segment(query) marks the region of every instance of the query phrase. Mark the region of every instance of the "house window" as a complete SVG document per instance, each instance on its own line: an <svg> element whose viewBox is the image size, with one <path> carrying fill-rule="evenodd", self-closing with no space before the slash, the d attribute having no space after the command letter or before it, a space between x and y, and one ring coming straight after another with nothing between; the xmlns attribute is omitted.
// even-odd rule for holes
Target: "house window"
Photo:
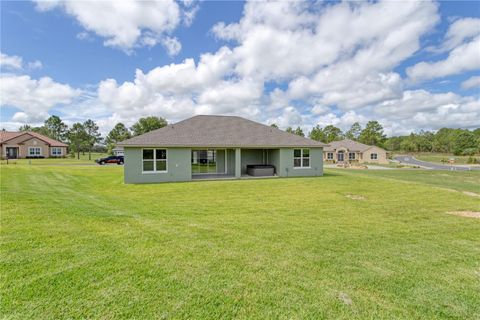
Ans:
<svg viewBox="0 0 480 320"><path fill-rule="evenodd" d="M332 152L328 152L330 153L327 153L327 160L333 160L334 157Z"/></svg>
<svg viewBox="0 0 480 320"><path fill-rule="evenodd" d="M28 155L31 156L41 156L41 147L29 147L28 150Z"/></svg>
<svg viewBox="0 0 480 320"><path fill-rule="evenodd" d="M62 154L62 148L56 147L52 147L51 150L51 155L54 156L61 156Z"/></svg>
<svg viewBox="0 0 480 320"><path fill-rule="evenodd" d="M310 154L310 149L294 149L294 168L309 168L310 166L310 159L309 152Z"/></svg>
<svg viewBox="0 0 480 320"><path fill-rule="evenodd" d="M142 169L144 173L155 172L167 172L167 149L143 149L142 154L143 152L142 163Z"/></svg>
<svg viewBox="0 0 480 320"><path fill-rule="evenodd" d="M373 153L370 155L370 159L373 160L377 160L378 158L378 157L377 153Z"/></svg>
<svg viewBox="0 0 480 320"><path fill-rule="evenodd" d="M349 155L349 160L355 160L355 153L354 152L350 152Z"/></svg>

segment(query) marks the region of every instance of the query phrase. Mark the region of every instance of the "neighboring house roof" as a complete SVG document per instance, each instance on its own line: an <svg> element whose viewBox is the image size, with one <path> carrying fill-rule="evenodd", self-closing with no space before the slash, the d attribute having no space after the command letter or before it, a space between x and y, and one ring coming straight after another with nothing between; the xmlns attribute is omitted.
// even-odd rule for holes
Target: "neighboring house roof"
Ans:
<svg viewBox="0 0 480 320"><path fill-rule="evenodd" d="M334 151L340 148L344 148L349 150L350 151L363 152L372 147L374 146L372 146L364 144L348 139L343 139L345 140L338 141L334 141L330 142L328 147L325 147L324 151Z"/></svg>
<svg viewBox="0 0 480 320"><path fill-rule="evenodd" d="M326 145L317 141L291 134L273 127L268 126L236 116L215 116L199 115L165 127L132 138L119 143L118 146L145 146L186 147L295 147L324 147Z"/></svg>
<svg viewBox="0 0 480 320"><path fill-rule="evenodd" d="M35 132L16 132L0 131L0 143L2 144L8 141L18 137L24 136L25 139L20 142L23 142L29 140L33 138L36 138L43 141L49 145L53 147L67 147L68 145L59 141L50 138Z"/></svg>

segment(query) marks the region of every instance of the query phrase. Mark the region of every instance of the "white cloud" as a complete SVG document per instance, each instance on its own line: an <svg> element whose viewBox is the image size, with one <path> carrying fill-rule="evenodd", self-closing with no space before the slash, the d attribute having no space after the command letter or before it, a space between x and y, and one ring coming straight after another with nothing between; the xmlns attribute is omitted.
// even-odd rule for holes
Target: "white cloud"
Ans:
<svg viewBox="0 0 480 320"><path fill-rule="evenodd" d="M480 88L480 76L473 76L468 79L464 81L461 83L461 87L464 89Z"/></svg>
<svg viewBox="0 0 480 320"><path fill-rule="evenodd" d="M6 75L1 77L0 95L1 97L0 105L5 106L14 106L22 110L13 116L13 120L18 121L32 121L47 117L49 109L59 104L66 104L71 102L74 97L78 96L80 92L72 88L68 85L58 83L47 77L40 78L39 80L33 79L26 75L19 76L15 75Z"/></svg>
<svg viewBox="0 0 480 320"><path fill-rule="evenodd" d="M445 36L444 43L440 47L440 51L448 51L453 49L465 42L471 40L476 36L480 35L480 19L476 18L465 18L454 21L450 26Z"/></svg>
<svg viewBox="0 0 480 320"><path fill-rule="evenodd" d="M435 94L424 90L415 90L411 91L406 91L401 98L380 103L375 108L374 113L387 124L393 126L395 123L397 128L403 128L403 131L411 131L418 128L431 129L438 129L445 126L452 127L469 127L480 126L480 101L472 97L463 97L451 92Z"/></svg>
<svg viewBox="0 0 480 320"><path fill-rule="evenodd" d="M179 42L177 38L173 38L167 37L162 42L163 45L166 49L169 56L174 56L178 54L181 50L182 47L180 42Z"/></svg>
<svg viewBox="0 0 480 320"><path fill-rule="evenodd" d="M436 4L428 2L415 2L343 3L328 6L322 11L316 10L303 2L251 2L246 4L243 17L239 23L226 25L222 23L217 24L212 30L219 39L234 40L240 44L233 51L237 63L236 70L240 75L265 79L286 80L302 76L309 76L326 67L341 63L346 64L350 62L352 68L357 67L367 71L382 71L393 67L419 49L419 38L431 28L438 20Z"/></svg>
<svg viewBox="0 0 480 320"><path fill-rule="evenodd" d="M172 0L156 1L141 1L137 0L119 1L37 1L37 8L41 11L48 11L59 7L69 15L75 18L82 27L88 32L92 32L105 39L104 45L119 48L128 52L135 47L144 45L151 46L159 42L163 42L180 24L182 17L182 11L178 4ZM194 13L190 12L187 17L190 24L194 16ZM85 38L85 34L81 33L76 37ZM177 44L176 50L180 49ZM172 47L166 46L168 50Z"/></svg>
<svg viewBox="0 0 480 320"><path fill-rule="evenodd" d="M42 69L43 67L43 65L41 61L38 60L34 60L36 61L30 62L27 64L28 69L34 70L38 69Z"/></svg>
<svg viewBox="0 0 480 320"><path fill-rule="evenodd" d="M14 70L22 69L23 61L22 57L14 55L12 56L2 53L0 53L0 65L1 69Z"/></svg>
<svg viewBox="0 0 480 320"><path fill-rule="evenodd" d="M480 69L480 36L471 41L458 46L450 52L446 59L435 62L421 62L407 69L406 71L410 79L415 82L444 77L457 74L468 71Z"/></svg>
<svg viewBox="0 0 480 320"><path fill-rule="evenodd" d="M23 71L24 69L33 70L40 69L44 67L41 61L37 60L31 62L25 63L24 62L22 57L15 55L11 56L0 52L0 67L3 71L7 71L14 72Z"/></svg>

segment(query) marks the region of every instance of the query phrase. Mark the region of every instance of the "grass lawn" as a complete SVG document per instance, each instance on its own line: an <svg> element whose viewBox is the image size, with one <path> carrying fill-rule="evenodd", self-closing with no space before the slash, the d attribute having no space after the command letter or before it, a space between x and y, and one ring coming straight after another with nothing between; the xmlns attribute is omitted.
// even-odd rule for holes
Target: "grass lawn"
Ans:
<svg viewBox="0 0 480 320"><path fill-rule="evenodd" d="M441 153L414 153L416 154L411 154L417 159L423 161L437 163L448 163L449 159L452 158L455 160L455 164L468 164L467 161L469 157L470 156L455 156L451 154ZM474 158L477 158L480 162L480 156L478 155L474 156Z"/></svg>
<svg viewBox="0 0 480 320"><path fill-rule="evenodd" d="M80 153L80 159L77 159L77 154L75 154L75 158L71 158L69 154L66 158L55 158L33 159L15 159L9 160L9 165L61 165L73 164L78 165L87 164L91 164L95 163L94 160L98 158L102 158L108 156L108 154L102 153L92 153L90 161L88 153L84 154ZM7 160L1 160L0 163L3 165L7 165Z"/></svg>
<svg viewBox="0 0 480 320"><path fill-rule="evenodd" d="M151 185L124 185L121 166L1 166L1 297L0 302L2 317L10 319L159 318L190 319L322 319L480 319L480 219L453 216L445 212L463 210L480 211L480 198L439 188L475 191L474 185L480 181L480 172L378 171L327 170L325 177L155 184Z"/></svg>

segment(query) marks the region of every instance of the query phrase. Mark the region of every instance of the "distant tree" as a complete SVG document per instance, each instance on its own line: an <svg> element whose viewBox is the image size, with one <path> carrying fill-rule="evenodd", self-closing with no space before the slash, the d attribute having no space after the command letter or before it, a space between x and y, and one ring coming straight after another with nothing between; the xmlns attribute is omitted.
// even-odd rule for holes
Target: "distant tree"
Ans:
<svg viewBox="0 0 480 320"><path fill-rule="evenodd" d="M305 135L303 131L300 127L297 127L294 131L293 133L299 136L300 136L304 137Z"/></svg>
<svg viewBox="0 0 480 320"><path fill-rule="evenodd" d="M474 135L478 138L480 138L480 128L477 128L472 131Z"/></svg>
<svg viewBox="0 0 480 320"><path fill-rule="evenodd" d="M324 142L328 143L333 141L342 140L344 137L344 135L341 129L332 125L327 125L323 130L324 138L325 136L325 140Z"/></svg>
<svg viewBox="0 0 480 320"><path fill-rule="evenodd" d="M418 151L418 148L416 142L416 137L414 133L411 133L411 134L403 139L400 144L400 149L407 152L414 152Z"/></svg>
<svg viewBox="0 0 480 320"><path fill-rule="evenodd" d="M469 149L473 149L478 151L478 145L477 140L474 133L468 130L462 130L460 129L455 132L456 133L453 138L453 150L454 155L462 155L466 149L468 153L469 153L473 152Z"/></svg>
<svg viewBox="0 0 480 320"><path fill-rule="evenodd" d="M44 125L45 135L53 139L61 141L65 141L66 137L66 134L68 130L68 126L57 116L55 115L51 115L46 121L45 119Z"/></svg>
<svg viewBox="0 0 480 320"><path fill-rule="evenodd" d="M405 138L406 137L400 136L394 136L386 139L384 146L387 150L392 151L396 151L401 150L401 144Z"/></svg>
<svg viewBox="0 0 480 320"><path fill-rule="evenodd" d="M310 131L309 136L309 138L313 140L324 142L326 141L326 139L322 128L318 125L317 125Z"/></svg>
<svg viewBox="0 0 480 320"><path fill-rule="evenodd" d="M280 128L274 123L273 122L270 126L274 128L278 128L276 129Z"/></svg>
<svg viewBox="0 0 480 320"><path fill-rule="evenodd" d="M18 128L18 131L23 132L31 131L32 129L31 125L27 124L25 124L23 125Z"/></svg>
<svg viewBox="0 0 480 320"><path fill-rule="evenodd" d="M453 146L453 131L455 130L448 128L441 128L436 132L433 143L433 151L436 152L443 152L447 153L452 152Z"/></svg>
<svg viewBox="0 0 480 320"><path fill-rule="evenodd" d="M114 148L117 143L125 140L131 138L131 134L127 127L122 123L117 123L113 129L109 132L105 140L105 141L107 145L108 152L111 153L113 148Z"/></svg>
<svg viewBox="0 0 480 320"><path fill-rule="evenodd" d="M383 146L384 140L385 142L386 137L383 131L383 126L377 121L369 121L366 126L362 131L359 137L359 141L365 144L370 145Z"/></svg>
<svg viewBox="0 0 480 320"><path fill-rule="evenodd" d="M164 127L168 125L167 121L163 118L154 116L150 116L148 117L141 118L131 127L132 133L133 131L133 136L137 136L157 129Z"/></svg>
<svg viewBox="0 0 480 320"><path fill-rule="evenodd" d="M303 130L299 127L298 127L295 129L294 129L291 127L287 127L285 131L289 133L298 135L303 137L305 136Z"/></svg>
<svg viewBox="0 0 480 320"><path fill-rule="evenodd" d="M355 122L351 127L345 134L345 138L352 140L358 140L361 133L362 129L361 125L357 122Z"/></svg>
<svg viewBox="0 0 480 320"><path fill-rule="evenodd" d="M85 147L88 142L89 138L84 126L82 123L74 123L71 129L68 131L67 136L70 143L70 147L72 151L77 153L77 158L79 159L81 149Z"/></svg>
<svg viewBox="0 0 480 320"><path fill-rule="evenodd" d="M91 155L92 149L94 145L102 141L101 135L98 131L99 129L98 125L92 120L88 118L83 124L87 137L86 145L89 153L89 160L91 160Z"/></svg>

